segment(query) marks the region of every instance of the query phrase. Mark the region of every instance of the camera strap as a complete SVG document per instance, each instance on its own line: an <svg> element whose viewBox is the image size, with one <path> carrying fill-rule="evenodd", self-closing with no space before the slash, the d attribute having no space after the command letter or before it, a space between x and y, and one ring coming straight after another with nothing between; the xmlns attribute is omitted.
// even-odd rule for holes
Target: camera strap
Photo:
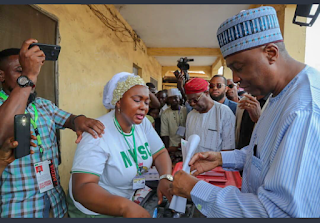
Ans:
<svg viewBox="0 0 320 223"><path fill-rule="evenodd" d="M43 151L42 142L40 136L37 126L36 121L37 123L38 117L38 112L34 103L31 104L34 109L35 115L35 119L33 120L30 116L30 121L34 129L38 144L41 156L42 159ZM9 97L2 92L0 92L0 96L5 102L8 98ZM24 112L27 113L27 111Z"/></svg>

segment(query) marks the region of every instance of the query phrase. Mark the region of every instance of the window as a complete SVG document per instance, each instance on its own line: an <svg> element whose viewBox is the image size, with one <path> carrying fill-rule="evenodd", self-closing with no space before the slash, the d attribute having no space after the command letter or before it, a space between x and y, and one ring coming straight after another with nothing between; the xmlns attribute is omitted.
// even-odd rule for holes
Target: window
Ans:
<svg viewBox="0 0 320 223"><path fill-rule="evenodd" d="M151 77L150 78L150 82L154 84L156 88L157 90L158 88L158 81L155 79Z"/></svg>
<svg viewBox="0 0 320 223"><path fill-rule="evenodd" d="M133 72L134 74L139 76L142 77L142 69L138 66L135 64L133 64Z"/></svg>

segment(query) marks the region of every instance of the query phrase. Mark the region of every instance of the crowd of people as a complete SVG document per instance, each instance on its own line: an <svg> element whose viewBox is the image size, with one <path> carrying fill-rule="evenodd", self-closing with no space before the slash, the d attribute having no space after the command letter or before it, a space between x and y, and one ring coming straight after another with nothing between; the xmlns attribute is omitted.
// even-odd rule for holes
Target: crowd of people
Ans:
<svg viewBox="0 0 320 223"><path fill-rule="evenodd" d="M293 59L286 51L274 7L261 7L243 11L222 23L217 32L217 36L221 52L233 74L233 80L215 74L209 81L199 78L186 79L182 73L177 75L177 88L157 90L153 83L146 83L138 76L125 72L115 74L106 84L103 91L103 104L110 112L96 119L89 118L84 115L75 115L62 110L48 100L36 96L35 88L40 70L45 60L45 55L37 46L29 49L29 45L38 41L33 39L26 40L20 49L7 49L0 52L0 80L2 84L0 97L0 217L60 218L68 216L78 218L151 217L148 211L132 201L135 191L145 187L144 174L154 165L160 176L157 193L160 204L165 196L170 202L173 195L185 197L192 201L200 212L208 217L320 217L320 148L320 124L319 71ZM77 147L73 161L67 196L60 185L56 129L68 128L75 131ZM30 113L32 122L30 144L31 154L15 160L14 151L19 142L13 140L14 130L13 122L15 114ZM242 190L232 186L221 188L200 180L195 176L221 165L225 170L242 171ZM200 143L190 163L192 175L181 170L172 176L172 167L181 160L181 139L185 139L194 134L200 135ZM49 184L43 180L45 176L57 179Z"/></svg>

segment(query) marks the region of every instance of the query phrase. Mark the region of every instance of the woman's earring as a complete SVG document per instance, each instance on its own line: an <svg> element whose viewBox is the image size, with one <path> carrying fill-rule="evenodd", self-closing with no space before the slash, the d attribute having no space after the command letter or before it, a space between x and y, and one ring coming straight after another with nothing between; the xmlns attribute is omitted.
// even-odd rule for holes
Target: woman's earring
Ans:
<svg viewBox="0 0 320 223"><path fill-rule="evenodd" d="M121 113L120 108L118 108L118 112Z"/></svg>

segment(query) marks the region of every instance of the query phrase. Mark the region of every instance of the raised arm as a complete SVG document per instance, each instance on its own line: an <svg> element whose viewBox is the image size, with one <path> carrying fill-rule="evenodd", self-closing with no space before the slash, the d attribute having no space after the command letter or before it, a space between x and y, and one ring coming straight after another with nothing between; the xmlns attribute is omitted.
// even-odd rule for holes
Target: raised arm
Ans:
<svg viewBox="0 0 320 223"><path fill-rule="evenodd" d="M15 114L24 114L26 107L28 98L32 90L32 86L22 88L16 83L12 90L8 88L3 90L10 96L0 107L0 129L6 129L6 131L0 131L0 144L3 144L6 139L12 136L14 132L13 127L13 122ZM21 67L21 70L16 70L14 74L16 79L22 75L27 76L35 85L39 74L42 64L43 65L45 58L44 52L40 50L38 46L35 46L29 49L28 48L31 43L35 43L38 41L34 39L27 39L23 44L20 51L19 59ZM5 81L5 77L9 74L5 74L1 69L0 77L2 82Z"/></svg>

